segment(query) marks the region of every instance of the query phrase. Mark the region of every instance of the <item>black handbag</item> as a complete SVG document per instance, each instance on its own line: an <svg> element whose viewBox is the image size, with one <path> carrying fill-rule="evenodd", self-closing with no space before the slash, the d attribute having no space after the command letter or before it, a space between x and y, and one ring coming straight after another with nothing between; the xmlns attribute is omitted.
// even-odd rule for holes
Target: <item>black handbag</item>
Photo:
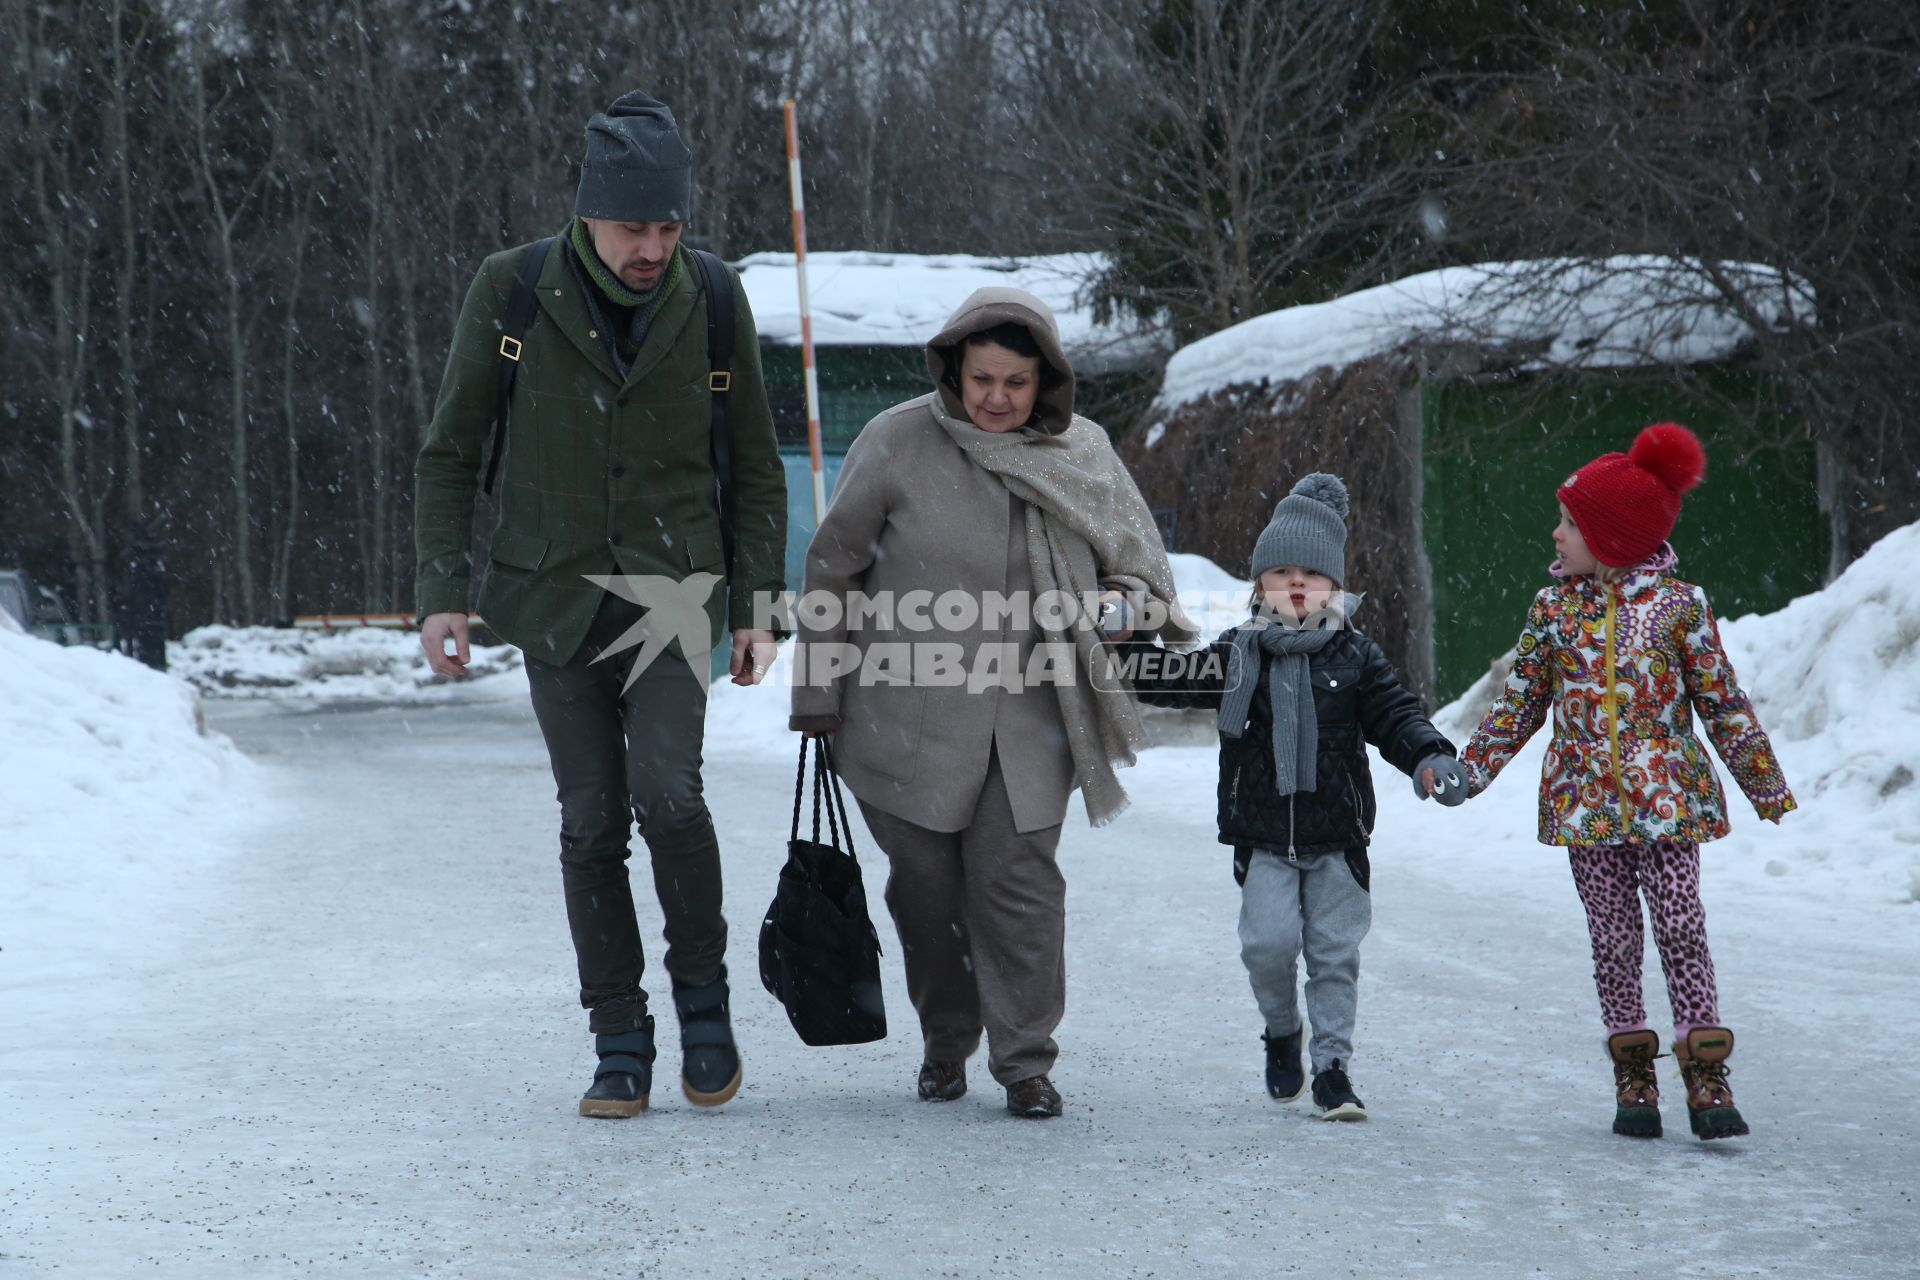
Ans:
<svg viewBox="0 0 1920 1280"><path fill-rule="evenodd" d="M811 1046L867 1043L884 1038L887 1030L879 971L880 942L867 910L862 879L830 746L823 738L814 738L813 823L812 840L800 839L800 813L805 781L809 739L801 742L788 860L780 872L776 893L761 926L759 942L760 976L767 990L782 1004L802 1041ZM819 842L823 790L828 792L827 813L830 843ZM844 829L846 848L840 847Z"/></svg>

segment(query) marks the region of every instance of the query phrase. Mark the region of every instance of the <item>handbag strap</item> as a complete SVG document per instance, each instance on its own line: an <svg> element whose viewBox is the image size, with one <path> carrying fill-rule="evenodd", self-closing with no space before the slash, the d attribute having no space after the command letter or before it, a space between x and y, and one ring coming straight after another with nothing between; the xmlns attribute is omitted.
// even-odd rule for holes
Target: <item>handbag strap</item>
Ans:
<svg viewBox="0 0 1920 1280"><path fill-rule="evenodd" d="M824 764L824 757L821 739L810 739L803 736L800 743L799 758L790 840L798 840L802 799L805 789L806 765L810 745L815 758L812 823L812 841L818 845L820 833ZM834 847L838 848L838 833L834 829ZM833 817L829 810L830 825Z"/></svg>
<svg viewBox="0 0 1920 1280"><path fill-rule="evenodd" d="M851 825L829 740L824 736L812 738L801 737L789 840L798 840L807 768L808 748L812 746L815 762L813 796L812 840L819 844L823 793L826 797L826 814L832 847L840 850L843 830L845 835L844 852L855 858Z"/></svg>
<svg viewBox="0 0 1920 1280"><path fill-rule="evenodd" d="M800 819L808 750L808 740L803 736L800 741L798 768L796 779L792 821L790 832L790 841L798 840Z"/></svg>
<svg viewBox="0 0 1920 1280"><path fill-rule="evenodd" d="M851 823L847 816L844 799L837 770L834 764L831 745L825 738L821 739L825 771L831 782L831 795L832 805L837 805L840 812L840 826L844 829L846 837L845 849L849 857L857 859L853 845ZM838 837L836 833L835 844L838 848ZM829 813L831 818L832 808L830 804Z"/></svg>

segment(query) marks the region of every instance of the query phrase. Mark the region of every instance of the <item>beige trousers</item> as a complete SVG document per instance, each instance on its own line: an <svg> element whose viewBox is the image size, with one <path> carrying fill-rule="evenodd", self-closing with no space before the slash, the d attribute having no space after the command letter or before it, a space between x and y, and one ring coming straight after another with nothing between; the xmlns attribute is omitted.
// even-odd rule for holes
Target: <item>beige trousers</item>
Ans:
<svg viewBox="0 0 1920 1280"><path fill-rule="evenodd" d="M1052 1034L1065 1010L1064 927L1065 882L1054 857L1062 825L1018 833L996 752L971 822L959 832L933 832L860 802L868 827L891 863L885 898L902 943L909 996L920 1020L927 1060L964 1061L977 1049L984 1029L989 1044L989 1071L1003 1086L1050 1072L1058 1053Z"/></svg>

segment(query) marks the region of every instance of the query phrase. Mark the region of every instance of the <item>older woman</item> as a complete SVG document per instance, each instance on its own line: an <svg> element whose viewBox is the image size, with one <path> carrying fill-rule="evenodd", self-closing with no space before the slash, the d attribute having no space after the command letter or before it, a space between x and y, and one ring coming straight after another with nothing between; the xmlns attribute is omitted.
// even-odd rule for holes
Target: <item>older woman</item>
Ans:
<svg viewBox="0 0 1920 1280"><path fill-rule="evenodd" d="M1030 293L1002 288L974 292L926 349L935 390L875 417L849 451L830 507L808 551L792 723L800 732L836 734L835 761L891 865L885 897L903 945L908 988L925 1040L917 1093L925 1101L955 1100L966 1092L965 1062L987 1034L990 1070L1017 1116L1059 1116L1062 1103L1048 1076L1058 1053L1052 1034L1064 1011L1064 881L1054 857L1071 792L1080 790L1092 824L1106 823L1126 805L1113 769L1130 764L1145 738L1131 695L1117 690L1093 601L1124 599L1145 630L1179 645L1196 636L1175 602L1171 572L1150 514L1100 426L1073 414L1074 380L1049 309ZM843 607L816 609L824 592Z"/></svg>

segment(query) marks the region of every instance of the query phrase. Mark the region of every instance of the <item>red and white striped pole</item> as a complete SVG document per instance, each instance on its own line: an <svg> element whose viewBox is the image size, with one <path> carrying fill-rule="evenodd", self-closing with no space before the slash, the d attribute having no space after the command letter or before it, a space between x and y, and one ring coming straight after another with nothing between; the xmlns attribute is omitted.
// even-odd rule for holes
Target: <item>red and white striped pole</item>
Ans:
<svg viewBox="0 0 1920 1280"><path fill-rule="evenodd" d="M795 99L787 98L784 104L785 131L790 185L796 272L802 341L803 370L814 506L816 525L823 519L826 505L824 484L818 390L807 281L805 214L797 126L797 107Z"/></svg>

